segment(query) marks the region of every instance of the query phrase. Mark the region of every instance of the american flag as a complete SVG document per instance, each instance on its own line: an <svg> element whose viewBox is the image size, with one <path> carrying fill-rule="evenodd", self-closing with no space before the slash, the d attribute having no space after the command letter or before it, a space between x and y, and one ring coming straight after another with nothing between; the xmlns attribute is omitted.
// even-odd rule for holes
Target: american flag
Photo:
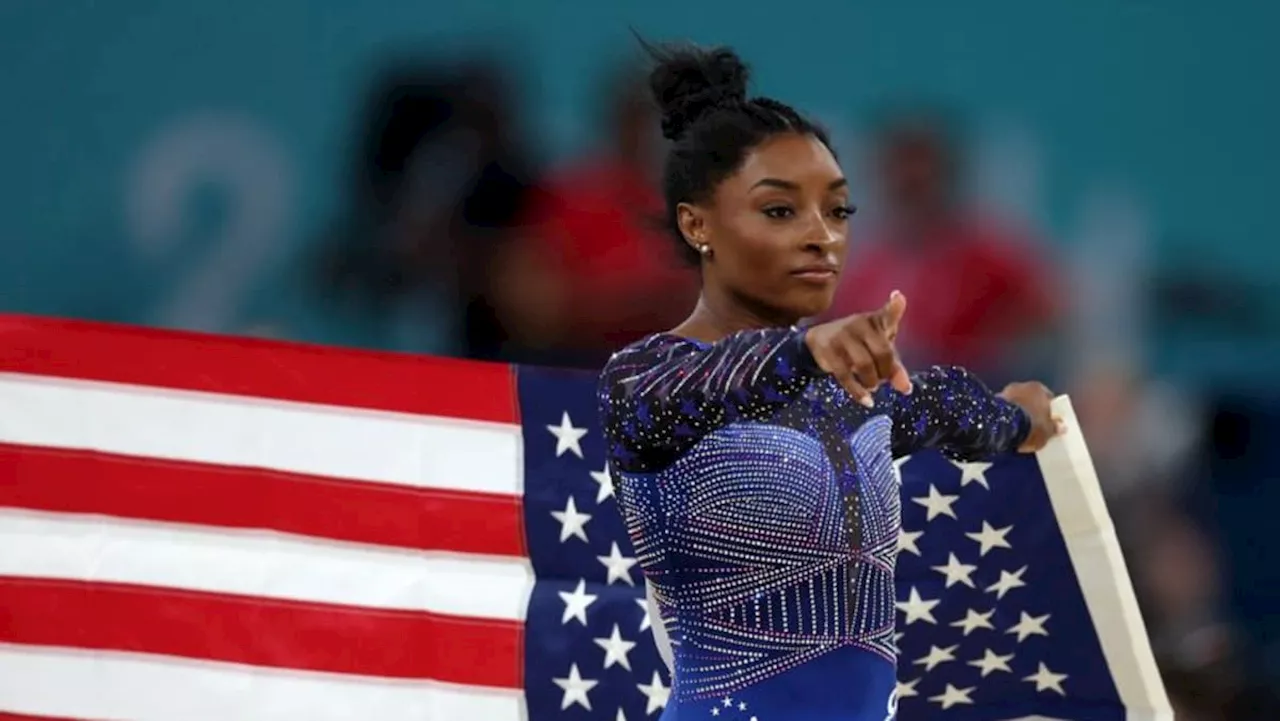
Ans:
<svg viewBox="0 0 1280 721"><path fill-rule="evenodd" d="M1073 431L1034 456L1006 456L982 463L954 463L933 452L897 460L902 480L903 519L897 569L899 711L901 719L1060 721L1169 721L1172 717L1088 454L1067 398L1058 398L1054 406Z"/></svg>
<svg viewBox="0 0 1280 721"><path fill-rule="evenodd" d="M656 719L667 700L671 679L654 643L643 585L607 479L591 375L12 316L0 319L0 718L326 720L331 719L523 721ZM1076 433L1032 458L1002 458L991 464L956 465L929 453L902 460L904 523L900 561L900 719L1170 719L1084 443ZM751 719L744 709L727 705L720 719Z"/></svg>

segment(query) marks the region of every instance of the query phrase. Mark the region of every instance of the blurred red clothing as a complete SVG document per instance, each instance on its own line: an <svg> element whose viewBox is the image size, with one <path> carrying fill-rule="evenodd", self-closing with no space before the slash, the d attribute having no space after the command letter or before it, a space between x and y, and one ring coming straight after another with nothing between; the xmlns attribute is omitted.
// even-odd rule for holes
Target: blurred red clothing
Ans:
<svg viewBox="0 0 1280 721"><path fill-rule="evenodd" d="M570 167L548 179L537 192L530 212L538 258L557 280L561 320L569 335L561 341L583 349L616 349L647 334L672 328L687 315L697 295L697 276L693 269L680 264L673 242L660 227L663 205L660 195L643 173L628 165L603 158Z"/></svg>
<svg viewBox="0 0 1280 721"><path fill-rule="evenodd" d="M903 355L917 363L947 363L981 369L1000 364L1002 355L1018 342L1045 329L1058 313L1057 281L1050 267L1037 255L1037 247L1008 229L982 220L961 217L931 231L922 243L895 242L890 235L878 235L864 243L854 242L837 297L827 317L832 318L880 308L894 289L902 291L909 301L898 344Z"/></svg>

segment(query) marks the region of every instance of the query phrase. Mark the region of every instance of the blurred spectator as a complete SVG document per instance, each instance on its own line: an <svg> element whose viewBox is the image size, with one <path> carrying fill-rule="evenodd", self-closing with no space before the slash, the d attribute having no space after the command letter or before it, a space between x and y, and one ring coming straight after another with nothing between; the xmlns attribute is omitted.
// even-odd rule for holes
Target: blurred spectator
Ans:
<svg viewBox="0 0 1280 721"><path fill-rule="evenodd" d="M1228 576L1216 541L1205 525L1214 514L1208 509L1187 510L1206 503L1196 495L1208 470L1203 460L1209 440L1206 413L1176 388L1139 376L1130 362L1103 359L1093 352L1094 360L1082 362L1069 390L1117 530L1155 655L1180 721L1269 721L1280 717L1280 698L1262 682L1264 674L1255 661L1256 641L1241 634L1230 621Z"/></svg>
<svg viewBox="0 0 1280 721"><path fill-rule="evenodd" d="M1066 385L1088 443L1130 573L1157 660L1181 721L1280 718L1264 688L1250 685L1258 674L1251 667L1247 639L1229 621L1230 590L1212 520L1204 499L1195 497L1211 473L1203 461L1209 439L1207 415L1183 385L1174 386L1147 376L1144 371L1153 305L1150 261L1147 252L1149 230L1140 206L1125 188L1102 188L1086 197L1070 254L1069 349L1064 359L1074 374Z"/></svg>
<svg viewBox="0 0 1280 721"><path fill-rule="evenodd" d="M1057 295L1058 280L1026 233L976 210L964 195L961 149L938 118L923 115L894 117L880 132L875 155L876 186L883 192L877 228L855 230L846 272L830 318L881 306L894 288L902 291L909 300L909 309L899 347L909 363L957 363L985 374L993 381L1010 373L1029 371L1025 355L1052 330L1062 310ZM1036 366L1037 376L1046 371Z"/></svg>
<svg viewBox="0 0 1280 721"><path fill-rule="evenodd" d="M392 349L490 359L501 358L507 335L491 309L491 264L519 218L533 175L532 164L519 141L509 103L509 93L498 67L479 61L457 69L405 67L390 72L376 85L351 189L349 214L327 250L323 278L326 287L375 337L359 344Z"/></svg>
<svg viewBox="0 0 1280 721"><path fill-rule="evenodd" d="M657 185L662 150L658 121L642 77L629 67L609 79L604 91L606 146L553 172L542 182L528 215L528 242L508 247L495 279L505 323L517 333L523 356L544 363L598 367L611 352L646 334L678 325L690 308L697 293L693 270L680 265L674 243L661 229L662 200Z"/></svg>

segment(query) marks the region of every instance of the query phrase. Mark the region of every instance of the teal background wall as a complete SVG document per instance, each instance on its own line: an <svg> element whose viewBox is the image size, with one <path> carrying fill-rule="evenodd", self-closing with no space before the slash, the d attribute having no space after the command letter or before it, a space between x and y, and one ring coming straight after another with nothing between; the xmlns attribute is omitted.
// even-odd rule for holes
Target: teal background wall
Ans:
<svg viewBox="0 0 1280 721"><path fill-rule="evenodd" d="M310 0L204 3L139 0L6 0L0 11L0 309L232 331L263 323L285 323L297 255L333 214L366 83L388 56L406 51L447 58L478 52L497 53L517 69L523 112L539 150L550 160L584 148L593 141L593 96L601 74L630 45L629 24L650 37L732 43L754 63L761 90L783 97L828 119L856 162L858 131L867 116L887 100L918 97L946 102L969 116L989 200L1030 219L1050 243L1072 248L1099 223L1097 207L1123 207L1154 264L1220 268L1245 287L1266 289L1280 282L1280 250L1272 214L1280 184L1280 96L1272 85L1280 56L1272 41L1280 13L1276 3L1110 0L1026 3L1013 0L779 3L717 0L598 3L584 0L437 2ZM1225 340L1168 329L1156 367L1201 378L1265 366L1280 344L1262 337L1244 351Z"/></svg>

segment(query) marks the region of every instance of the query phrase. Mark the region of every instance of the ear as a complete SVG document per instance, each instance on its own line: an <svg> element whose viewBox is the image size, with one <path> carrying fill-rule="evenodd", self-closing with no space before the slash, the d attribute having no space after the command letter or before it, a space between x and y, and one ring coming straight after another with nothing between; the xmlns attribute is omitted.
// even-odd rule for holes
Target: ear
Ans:
<svg viewBox="0 0 1280 721"><path fill-rule="evenodd" d="M690 245L695 251L702 245L708 242L707 221L705 210L688 203L680 203L676 209L676 218L679 229L686 243Z"/></svg>

